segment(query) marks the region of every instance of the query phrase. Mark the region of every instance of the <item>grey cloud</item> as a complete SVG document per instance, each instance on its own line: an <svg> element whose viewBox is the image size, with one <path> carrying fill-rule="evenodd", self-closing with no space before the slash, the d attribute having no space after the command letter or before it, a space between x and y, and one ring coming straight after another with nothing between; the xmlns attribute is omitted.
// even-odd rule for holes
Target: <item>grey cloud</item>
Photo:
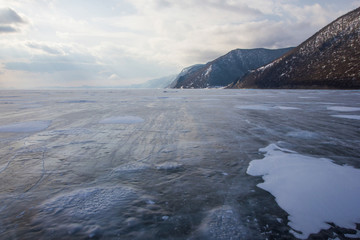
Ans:
<svg viewBox="0 0 360 240"><path fill-rule="evenodd" d="M41 50L45 52L50 54L57 55L61 54L62 53L58 50L54 48L50 47L45 44L33 43L28 43L27 46L31 48Z"/></svg>
<svg viewBox="0 0 360 240"><path fill-rule="evenodd" d="M21 25L19 24L24 24L27 22L19 16L15 11L9 8L3 8L1 9L0 10L0 34L3 33L11 33L18 32L19 30L16 26Z"/></svg>
<svg viewBox="0 0 360 240"><path fill-rule="evenodd" d="M9 8L4 8L6 9L0 9L0 24L18 24L25 23L25 21L13 10Z"/></svg>
<svg viewBox="0 0 360 240"><path fill-rule="evenodd" d="M260 10L253 8L249 7L247 4L243 3L232 4L227 1L219 0L215 0L211 1L207 0L185 0L181 1L171 2L168 0L155 0L154 2L156 7L159 9L172 7L174 6L187 9L198 8L212 8L217 9L234 12L237 13L244 15L263 15L263 14Z"/></svg>
<svg viewBox="0 0 360 240"><path fill-rule="evenodd" d="M253 8L252 8L247 5L243 3L235 4L237 5L229 4L228 1L224 1L218 0L219 1L209 2L208 4L213 7L219 9L221 9L229 11L238 12L239 14L254 15L263 15L263 14L260 10ZM198 0L196 1L200 2L202 1Z"/></svg>
<svg viewBox="0 0 360 240"><path fill-rule="evenodd" d="M156 7L161 9L162 8L167 8L172 6L172 5L169 1L165 0L156 0L155 3L155 5Z"/></svg>
<svg viewBox="0 0 360 240"><path fill-rule="evenodd" d="M17 32L17 29L13 27L9 26L0 26L0 34L3 33L8 33Z"/></svg>
<svg viewBox="0 0 360 240"><path fill-rule="evenodd" d="M5 68L9 70L17 70L31 72L45 72L52 73L60 71L65 71L76 70L77 66L73 64L69 63L59 62L61 63L56 63L36 62L29 62L31 63L23 62L7 62L9 63L5 63Z"/></svg>

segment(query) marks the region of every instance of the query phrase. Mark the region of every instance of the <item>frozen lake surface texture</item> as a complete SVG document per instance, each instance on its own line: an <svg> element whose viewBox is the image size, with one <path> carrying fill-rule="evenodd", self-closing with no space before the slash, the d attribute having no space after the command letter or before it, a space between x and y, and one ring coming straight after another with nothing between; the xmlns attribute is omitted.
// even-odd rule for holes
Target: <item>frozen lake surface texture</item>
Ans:
<svg viewBox="0 0 360 240"><path fill-rule="evenodd" d="M0 239L198 239L360 239L360 91L274 90L114 90L74 91L0 91Z"/></svg>

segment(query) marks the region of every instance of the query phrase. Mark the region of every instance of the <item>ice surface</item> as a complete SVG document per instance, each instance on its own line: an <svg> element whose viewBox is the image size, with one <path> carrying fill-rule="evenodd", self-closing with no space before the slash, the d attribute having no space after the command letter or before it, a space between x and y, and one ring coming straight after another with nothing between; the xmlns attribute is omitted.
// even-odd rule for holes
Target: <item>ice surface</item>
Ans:
<svg viewBox="0 0 360 240"><path fill-rule="evenodd" d="M355 229L357 224L360 220L360 190L359 186L360 178L360 170L349 166L342 166L335 164L329 159L312 157L299 154L293 151L281 148L274 144L271 144L267 147L259 150L265 154L264 159L251 161L247 170L247 173L253 176L263 176L264 182L257 186L268 191L274 195L279 206L289 213L289 224L293 229L302 233L293 233L299 238L305 239L312 233L316 233L323 229L327 229L331 227L326 223L333 223L340 227Z"/></svg>
<svg viewBox="0 0 360 240"><path fill-rule="evenodd" d="M360 107L353 107L337 106L330 106L332 107L327 107L328 110L338 111L343 112L347 112L360 111Z"/></svg>
<svg viewBox="0 0 360 240"><path fill-rule="evenodd" d="M129 163L123 164L117 167L112 170L113 173L120 173L124 172L139 171L144 170L149 168L150 167L146 164L137 162L131 162L133 163Z"/></svg>
<svg viewBox="0 0 360 240"><path fill-rule="evenodd" d="M89 217L93 217L99 214L110 211L116 206L123 205L133 200L136 196L135 192L132 188L118 186L116 187L108 187L100 188L102 187L84 188L56 196L46 201L39 206L42 212L49 216L53 215L55 219L59 213L67 215L75 220Z"/></svg>
<svg viewBox="0 0 360 240"><path fill-rule="evenodd" d="M333 159L334 163L360 168L359 135L360 121L334 118L330 114L347 114L360 115L359 112L339 112L327 109L328 106L359 107L360 91L276 90L227 90L223 89L191 90L126 90L67 90L45 91L0 91L0 100L8 99L15 104L0 104L0 184L0 239L120 239L127 240L150 239L220 239L284 239L295 240L287 221L288 215L277 203L270 193L255 186L262 179L245 174L251 160L260 158L258 149L278 141L282 149L273 153L290 157L297 156L302 157L311 156L315 164L319 158ZM353 233L354 231L331 228L316 235L319 239ZM340 196L345 208L353 193L345 192ZM342 182L348 179L334 173L334 181ZM43 106L36 108L22 108L36 103ZM30 131L35 132L3 132L8 131ZM317 193L327 189L323 186ZM313 97L307 100L298 97ZM321 180L322 172L317 174Z"/></svg>
<svg viewBox="0 0 360 240"><path fill-rule="evenodd" d="M352 119L356 120L360 120L360 115L331 115L331 116L339 118Z"/></svg>
<svg viewBox="0 0 360 240"><path fill-rule="evenodd" d="M59 103L71 103L69 104L74 103L94 103L97 101L87 100L68 100L64 101L57 102Z"/></svg>
<svg viewBox="0 0 360 240"><path fill-rule="evenodd" d="M136 191L131 188L118 185L114 187L97 187L83 188L69 192L69 193L60 194L44 202L37 207L39 209L39 213L34 219L33 224L45 229L45 232L50 231L46 234L67 235L72 235L77 234L81 236L87 235L90 239L96 235L102 235L104 230L112 223L106 219L110 218L119 211L122 211L132 203L137 197Z"/></svg>
<svg viewBox="0 0 360 240"><path fill-rule="evenodd" d="M206 228L200 230L205 231L204 239L223 239L221 240L230 239L246 239L250 238L248 230L244 227L244 223L242 221L239 217L235 210L230 207L225 205L219 208L211 210L208 214L206 221L207 221Z"/></svg>
<svg viewBox="0 0 360 240"><path fill-rule="evenodd" d="M5 125L0 126L0 132L10 132L25 133L36 132L44 130L50 126L51 122L52 121L29 121L25 122L21 122Z"/></svg>
<svg viewBox="0 0 360 240"><path fill-rule="evenodd" d="M100 120L99 123L104 124L130 124L141 123L145 120L141 118L136 116L113 116L115 117L111 117Z"/></svg>

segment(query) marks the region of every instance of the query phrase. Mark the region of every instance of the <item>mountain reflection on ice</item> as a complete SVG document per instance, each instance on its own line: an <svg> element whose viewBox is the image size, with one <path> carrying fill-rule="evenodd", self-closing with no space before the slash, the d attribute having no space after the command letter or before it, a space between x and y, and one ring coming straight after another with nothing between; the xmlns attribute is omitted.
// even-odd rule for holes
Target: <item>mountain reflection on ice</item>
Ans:
<svg viewBox="0 0 360 240"><path fill-rule="evenodd" d="M0 239L271 239L296 239L290 226L288 213L278 206L273 196L257 186L263 179L246 174L250 161L265 158L258 150L272 144L314 158L329 158L336 164L360 168L360 153L358 149L360 142L360 110L360 91L274 90L116 90L72 91L1 91L0 112ZM330 229L311 234L310 238L322 239L351 237L357 231L327 224Z"/></svg>

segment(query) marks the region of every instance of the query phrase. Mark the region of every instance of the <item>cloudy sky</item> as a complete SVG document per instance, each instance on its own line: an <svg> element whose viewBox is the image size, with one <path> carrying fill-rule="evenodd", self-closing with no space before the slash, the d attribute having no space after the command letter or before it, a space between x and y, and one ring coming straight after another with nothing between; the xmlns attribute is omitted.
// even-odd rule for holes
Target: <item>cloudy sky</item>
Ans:
<svg viewBox="0 0 360 240"><path fill-rule="evenodd" d="M62 87L87 86L119 86L143 82L150 79L176 74L184 67L198 63L204 63L222 55L233 49L240 48L280 48L298 45L328 23L345 13L360 6L360 0L255 0L249 1L239 0L102 0L0 0L0 89L11 88Z"/></svg>

